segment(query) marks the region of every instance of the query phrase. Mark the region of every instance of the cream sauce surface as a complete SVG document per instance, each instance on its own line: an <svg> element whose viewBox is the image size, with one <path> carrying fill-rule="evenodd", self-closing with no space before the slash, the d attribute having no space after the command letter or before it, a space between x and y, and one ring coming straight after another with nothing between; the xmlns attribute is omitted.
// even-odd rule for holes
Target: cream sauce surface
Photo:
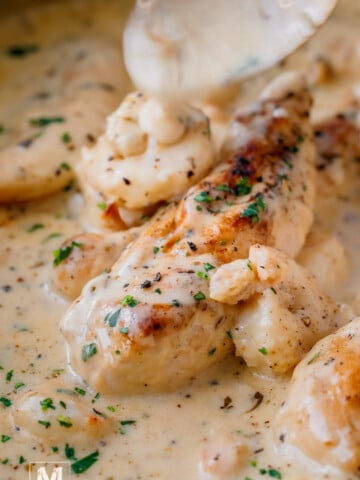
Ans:
<svg viewBox="0 0 360 480"><path fill-rule="evenodd" d="M319 479L345 479L344 475L331 471L321 471L309 462L306 466L276 455L271 429L271 422L280 404L284 400L289 379L271 379L252 376L238 358L229 358L174 393L116 398L95 397L96 392L85 391L84 399L91 406L120 422L135 420L98 441L85 437L75 445L78 459L98 449L100 459L82 476L87 479L122 480L149 479L195 480L206 478L237 480L271 478L270 471L281 472L281 478L294 480ZM74 381L67 369L64 342L57 325L69 304L54 293L49 279L53 260L52 252L66 238L82 230L81 195L75 190L43 200L21 206L1 207L0 216L0 396L14 401L23 392L53 378L73 386ZM343 0L335 15L317 36L283 66L243 85L237 105L248 104L272 75L282 68L299 68L308 72L313 68L319 55L332 61L334 45L343 46L346 52L340 52L339 57L345 57L340 73L324 84L314 82L315 117L321 117L333 112L346 102L360 84L359 60L360 38L360 8L350 1ZM122 19L128 10L128 4L114 1L93 0L37 9L2 21L0 31L0 48L7 48L10 44L41 42L66 35L87 36L89 29L121 41ZM339 289L338 300L353 303L360 287L360 260L359 256L360 202L357 180L348 179L341 195L318 198L314 230L333 234L340 239L349 258L349 275L345 286ZM65 443L72 445L71 429L64 429L63 439L55 444L37 440L14 428L10 413L13 407L0 404L0 479L4 480L28 478L28 462L65 461ZM199 463L213 443L221 445L249 445L249 451L235 474L205 475ZM1 84L10 78L12 63L2 59ZM253 410L260 395L264 395L262 402ZM74 384L84 389L81 383Z"/></svg>

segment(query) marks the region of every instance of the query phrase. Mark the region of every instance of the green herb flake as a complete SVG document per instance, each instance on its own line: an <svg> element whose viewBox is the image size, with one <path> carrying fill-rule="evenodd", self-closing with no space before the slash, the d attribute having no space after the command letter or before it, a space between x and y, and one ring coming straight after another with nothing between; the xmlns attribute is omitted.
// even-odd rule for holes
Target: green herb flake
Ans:
<svg viewBox="0 0 360 480"><path fill-rule="evenodd" d="M70 171L71 169L70 163L69 165L67 162L63 162L60 164L60 168L66 171Z"/></svg>
<svg viewBox="0 0 360 480"><path fill-rule="evenodd" d="M139 304L139 301L134 298L134 297L130 295L127 295L122 299L121 304L124 306L134 307Z"/></svg>
<svg viewBox="0 0 360 480"><path fill-rule="evenodd" d="M97 204L97 208L98 208L103 211L105 211L107 208L107 203L105 202L98 202Z"/></svg>
<svg viewBox="0 0 360 480"><path fill-rule="evenodd" d="M231 330L227 330L229 331L226 331L226 333L229 339L233 339L233 336Z"/></svg>
<svg viewBox="0 0 360 480"><path fill-rule="evenodd" d="M80 248L84 245L83 244L75 241L72 241L70 245L68 245L65 247L60 247L60 248L53 251L54 260L53 261L53 266L57 266L67 258L68 258L71 253L74 249L75 248Z"/></svg>
<svg viewBox="0 0 360 480"><path fill-rule="evenodd" d="M208 272L211 270L215 269L215 266L211 265L213 264L208 263L204 263L204 269L207 273Z"/></svg>
<svg viewBox="0 0 360 480"><path fill-rule="evenodd" d="M23 45L13 45L7 48L6 51L6 55L10 57L17 58L22 58L30 54L38 52L39 48L39 46L35 44L25 44Z"/></svg>
<svg viewBox="0 0 360 480"><path fill-rule="evenodd" d="M61 139L64 144L68 144L73 141L72 140L72 139L69 133L68 132L64 132L61 136Z"/></svg>
<svg viewBox="0 0 360 480"><path fill-rule="evenodd" d="M21 382L17 382L16 384L15 382L14 389L15 390L17 390L23 387L24 385L25 387L25 383Z"/></svg>
<svg viewBox="0 0 360 480"><path fill-rule="evenodd" d="M1 435L1 442L4 443L8 442L11 438L10 436L6 435L2 434L4 435Z"/></svg>
<svg viewBox="0 0 360 480"><path fill-rule="evenodd" d="M278 470L274 469L269 469L268 472L269 477L281 480L282 479L282 475L281 474Z"/></svg>
<svg viewBox="0 0 360 480"><path fill-rule="evenodd" d="M251 193L252 189L252 186L248 184L248 179L246 178L240 178L236 184L236 186L235 191L237 196L243 196L248 194Z"/></svg>
<svg viewBox="0 0 360 480"><path fill-rule="evenodd" d="M261 353L261 354L265 356L268 355L268 349L267 351L266 347L262 347L257 350Z"/></svg>
<svg viewBox="0 0 360 480"><path fill-rule="evenodd" d="M28 119L31 126L40 127L44 127L54 123L61 123L65 122L65 118L61 116L56 116L52 117L41 117Z"/></svg>
<svg viewBox="0 0 360 480"><path fill-rule="evenodd" d="M5 129L4 125L0 124L0 135L4 133L5 133L6 129Z"/></svg>
<svg viewBox="0 0 360 480"><path fill-rule="evenodd" d="M66 458L70 460L76 460L75 453L75 449L72 447L67 443L66 442L64 449L64 453Z"/></svg>
<svg viewBox="0 0 360 480"><path fill-rule="evenodd" d="M86 391L83 389L79 387L75 387L74 390L76 393L82 396L85 396L86 395Z"/></svg>
<svg viewBox="0 0 360 480"><path fill-rule="evenodd" d="M193 298L197 301L201 301L206 299L206 297L204 293L200 291L198 292L197 293L193 295Z"/></svg>
<svg viewBox="0 0 360 480"><path fill-rule="evenodd" d="M22 454L19 458L19 464L24 464L26 461L25 457L23 457Z"/></svg>
<svg viewBox="0 0 360 480"><path fill-rule="evenodd" d="M69 417L61 416L63 415L58 415L56 418L57 422L58 420L59 425L65 427L65 428L69 428L73 425L71 420Z"/></svg>
<svg viewBox="0 0 360 480"><path fill-rule="evenodd" d="M5 465L9 462L9 458L5 458L5 459L1 461L1 464Z"/></svg>
<svg viewBox="0 0 360 480"><path fill-rule="evenodd" d="M109 409L109 411L114 413L116 410L114 406L108 406L106 407L108 411Z"/></svg>
<svg viewBox="0 0 360 480"><path fill-rule="evenodd" d="M82 347L82 352L81 357L84 362L86 362L87 361L97 353L97 347L95 343L89 343L91 344L87 344Z"/></svg>
<svg viewBox="0 0 360 480"><path fill-rule="evenodd" d="M46 243L51 240L55 238L61 237L63 235L60 233L55 232L48 235L48 236L44 238L43 243Z"/></svg>
<svg viewBox="0 0 360 480"><path fill-rule="evenodd" d="M171 305L175 307L181 307L181 303L178 301L180 300L174 299L171 301Z"/></svg>
<svg viewBox="0 0 360 480"><path fill-rule="evenodd" d="M319 352L315 353L307 363L307 365L308 365L312 364L315 360L319 358L320 354L320 350Z"/></svg>
<svg viewBox="0 0 360 480"><path fill-rule="evenodd" d="M216 347L213 348L208 351L208 356L213 356L215 353L217 349Z"/></svg>
<svg viewBox="0 0 360 480"><path fill-rule="evenodd" d="M200 192L202 193L197 194L194 198L195 201L200 203L202 202L209 203L213 201L213 198L205 191Z"/></svg>
<svg viewBox="0 0 360 480"><path fill-rule="evenodd" d="M205 279L205 280L209 279L209 275L206 273L199 271L195 273L197 274L196 275L201 279Z"/></svg>
<svg viewBox="0 0 360 480"><path fill-rule="evenodd" d="M80 474L84 472L90 468L98 459L99 453L100 452L96 451L87 456L79 460L78 460L71 465L71 470L76 474Z"/></svg>
<svg viewBox="0 0 360 480"><path fill-rule="evenodd" d="M156 254L160 251L160 248L158 246L154 246L153 249L153 253Z"/></svg>
<svg viewBox="0 0 360 480"><path fill-rule="evenodd" d="M66 403L64 401L60 400L59 402L60 406L64 409L68 408L67 407Z"/></svg>
<svg viewBox="0 0 360 480"><path fill-rule="evenodd" d="M196 208L197 211L202 211L203 210L201 206L199 205L197 205Z"/></svg>
<svg viewBox="0 0 360 480"><path fill-rule="evenodd" d="M260 211L265 211L266 207L266 205L263 201L262 197L259 195L254 203L249 204L247 208L242 212L242 218L251 218L252 223L255 223L259 221L259 215Z"/></svg>
<svg viewBox="0 0 360 480"><path fill-rule="evenodd" d="M218 186L217 184L216 190L230 193L234 193L233 190L230 186L223 184L219 184Z"/></svg>
<svg viewBox="0 0 360 480"><path fill-rule="evenodd" d="M7 372L6 377L6 381L9 382L11 381L14 373L14 370L11 370Z"/></svg>
<svg viewBox="0 0 360 480"><path fill-rule="evenodd" d="M51 446L51 448L52 452L57 453L59 450L60 449L56 446Z"/></svg>
<svg viewBox="0 0 360 480"><path fill-rule="evenodd" d="M120 422L119 432L121 435L125 435L127 431L127 429L123 427L125 427L131 425L132 425L136 424L136 420L123 420L121 421Z"/></svg>
<svg viewBox="0 0 360 480"><path fill-rule="evenodd" d="M121 310L122 309L118 309L114 312L108 312L104 318L104 323L109 325L109 327L113 328L116 326Z"/></svg>
<svg viewBox="0 0 360 480"><path fill-rule="evenodd" d="M46 428L46 429L50 427L51 425L52 424L48 421L40 420L38 420L38 423Z"/></svg>
<svg viewBox="0 0 360 480"><path fill-rule="evenodd" d="M160 294L158 295L162 294L162 292L160 288L156 288L154 291L156 292L154 293Z"/></svg>
<svg viewBox="0 0 360 480"><path fill-rule="evenodd" d="M55 410L56 408L54 404L53 403L53 399L51 398L45 398L44 400L40 401L41 408L43 411L47 411L49 409Z"/></svg>
<svg viewBox="0 0 360 480"><path fill-rule="evenodd" d="M27 228L26 231L28 233L32 233L44 228L45 228L45 225L41 223L35 223Z"/></svg>
<svg viewBox="0 0 360 480"><path fill-rule="evenodd" d="M275 288L271 286L270 289L276 296L277 294L277 292Z"/></svg>
<svg viewBox="0 0 360 480"><path fill-rule="evenodd" d="M12 401L6 397L2 396L1 398L0 396L0 403L2 403L4 407L10 407L12 405Z"/></svg>
<svg viewBox="0 0 360 480"><path fill-rule="evenodd" d="M252 271L253 269L252 264L250 260L248 260L247 263L247 268Z"/></svg>
<svg viewBox="0 0 360 480"><path fill-rule="evenodd" d="M120 333L122 333L124 335L128 335L129 331L129 328L127 327L122 327L119 329Z"/></svg>

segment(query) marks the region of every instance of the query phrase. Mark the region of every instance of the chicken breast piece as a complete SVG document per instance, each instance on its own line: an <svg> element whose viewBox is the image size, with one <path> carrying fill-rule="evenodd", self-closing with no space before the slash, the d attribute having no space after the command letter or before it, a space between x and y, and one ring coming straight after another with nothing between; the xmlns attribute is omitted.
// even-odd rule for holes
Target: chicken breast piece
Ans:
<svg viewBox="0 0 360 480"><path fill-rule="evenodd" d="M266 374L270 371L283 374L295 366L319 339L332 332L350 320L351 312L337 304L333 299L320 291L313 276L309 272L283 253L273 248L254 244L250 249L248 259L235 261L220 267L210 279L210 298L231 305L248 300L243 306L239 305L238 315L231 333L236 349L236 354L242 357L250 368Z"/></svg>
<svg viewBox="0 0 360 480"><path fill-rule="evenodd" d="M86 399L74 389L57 380L50 380L43 383L33 390L26 391L19 396L14 403L11 413L14 427L22 434L34 436L47 447L52 444L63 443L66 433L70 434L72 443L84 445L84 437L89 443L104 437L112 430L116 429L114 419L95 409L91 401ZM83 388L77 387L79 392L83 392Z"/></svg>
<svg viewBox="0 0 360 480"><path fill-rule="evenodd" d="M223 264L247 256L249 247L255 242L263 242L283 249L291 255L297 255L311 224L314 192L314 153L309 122L310 96L302 78L295 74L287 74L274 83L267 96L247 113L238 116L234 135L223 151L223 161L211 174L190 190L180 202L176 202L161 210L121 256L108 275L98 277L87 284L78 300L73 304L62 321L61 328L67 342L70 362L75 372L97 391L114 393L147 390L164 390L176 387L231 351L232 343L227 332L233 325L238 314L238 308L209 299L209 279L216 268Z"/></svg>
<svg viewBox="0 0 360 480"><path fill-rule="evenodd" d="M215 162L215 150L211 140L211 134L208 118L199 110L186 105L168 105L147 97L139 91L128 95L117 110L108 117L106 130L94 147L84 148L79 173L88 207L97 217L101 216L105 227L113 227L109 222L109 209L114 209L118 216L117 229L132 225L142 216L136 214L162 201L166 201L183 193L192 185L206 175ZM105 205L103 215L96 207L101 201ZM130 214L135 211L135 216Z"/></svg>
<svg viewBox="0 0 360 480"><path fill-rule="evenodd" d="M316 344L295 370L287 398L277 416L274 430L280 452L288 458L295 455L299 459L299 451L304 462L313 461L325 468L333 467L343 472L358 474L360 463L360 404L359 400L360 384L360 318L357 318L334 334L323 339Z"/></svg>
<svg viewBox="0 0 360 480"><path fill-rule="evenodd" d="M11 105L7 112L1 111L4 130L0 140L0 202L17 202L40 197L56 192L67 186L74 177L74 166L80 156L80 148L85 144L92 144L101 131L105 117L114 109L127 88L128 80L122 63L121 49L106 38L90 37L85 39L71 39L52 45L42 46L39 51L20 60L19 67L0 92L0 105ZM23 75L24 70L28 72L27 76ZM13 104L8 100L14 98ZM1 98L7 99L1 103Z"/></svg>
<svg viewBox="0 0 360 480"><path fill-rule="evenodd" d="M109 271L127 245L139 235L140 228L133 228L125 231L108 234L86 233L77 235L66 240L61 246L58 252L60 257L62 252L66 254L69 250L69 255L59 263L54 259L54 267L52 271L52 279L53 285L58 292L65 297L73 300L80 295L82 289L87 282L101 273Z"/></svg>

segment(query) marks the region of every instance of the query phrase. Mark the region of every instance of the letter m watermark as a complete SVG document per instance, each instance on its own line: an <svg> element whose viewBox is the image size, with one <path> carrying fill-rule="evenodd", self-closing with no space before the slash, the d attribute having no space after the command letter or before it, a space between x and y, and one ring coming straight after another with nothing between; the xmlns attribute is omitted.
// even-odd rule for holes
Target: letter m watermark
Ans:
<svg viewBox="0 0 360 480"><path fill-rule="evenodd" d="M31 462L29 465L29 480L69 480L71 475L70 462Z"/></svg>

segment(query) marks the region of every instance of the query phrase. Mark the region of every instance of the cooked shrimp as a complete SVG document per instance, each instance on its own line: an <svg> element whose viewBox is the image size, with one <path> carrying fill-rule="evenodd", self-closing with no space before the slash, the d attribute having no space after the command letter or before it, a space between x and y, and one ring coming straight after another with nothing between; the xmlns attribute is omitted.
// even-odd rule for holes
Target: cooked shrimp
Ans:
<svg viewBox="0 0 360 480"><path fill-rule="evenodd" d="M306 464L310 459L325 468L334 467L343 472L358 474L360 466L360 361L360 318L357 318L334 334L319 341L295 369L288 396L277 416L275 427L275 433L280 451L288 458L292 454L299 458L296 452L301 452Z"/></svg>
<svg viewBox="0 0 360 480"><path fill-rule="evenodd" d="M95 145L84 149L79 171L88 205L96 212L96 204L103 203L107 214L109 208L114 207L118 216L118 228L123 228L137 221L130 216L133 211L137 212L182 194L192 185L198 181L210 170L214 162L214 148L212 144L209 122L206 116L198 110L185 105L168 106L163 104L140 93L133 93L128 95L117 110L108 117L106 131ZM105 227L109 216L103 215Z"/></svg>
<svg viewBox="0 0 360 480"><path fill-rule="evenodd" d="M239 312L239 308L209 299L209 279L218 265L247 257L249 247L254 243L262 241L296 255L301 247L311 224L314 192L314 153L309 122L310 97L302 78L294 74L287 74L275 82L261 102L249 112L237 117L237 134L227 144L221 164L207 177L189 191L180 202L175 202L159 212L144 229L139 236L120 257L109 274L100 276L88 283L79 298L64 317L61 327L69 348L70 361L74 370L97 391L115 393L129 391L171 389L187 380L211 364L221 359L232 350L232 342L226 332L233 326ZM94 355L82 357L90 349Z"/></svg>
<svg viewBox="0 0 360 480"><path fill-rule="evenodd" d="M63 250L70 248L70 254L58 265L54 266L52 278L55 287L60 294L71 299L75 299L80 293L85 284L90 280L101 273L109 271L127 245L137 237L139 233L139 229L133 228L122 232L107 234L85 233L77 235L65 241L60 248Z"/></svg>
<svg viewBox="0 0 360 480"><path fill-rule="evenodd" d="M338 306L334 300L320 291L312 275L290 258L281 252L272 248L254 244L250 249L248 259L234 261L219 268L212 277L210 283L210 298L232 305L250 299L239 311L234 328L231 330L236 349L236 354L242 357L250 368L257 370L267 372L268 368L275 373L285 373L296 365L319 339L332 332L349 320L349 315L347 310Z"/></svg>
<svg viewBox="0 0 360 480"><path fill-rule="evenodd" d="M47 47L43 47L36 53L22 60L16 73L0 91L0 104L12 105L9 99L14 98L11 110L1 112L1 120L4 130L0 140L0 202L16 202L44 196L58 191L67 186L74 177L74 166L79 158L81 145L93 143L101 131L105 117L115 107L122 95L127 83L125 71L122 64L120 49L109 40L94 37L85 39L72 39ZM1 98L6 98L6 102L1 102ZM23 76L24 70L29 72Z"/></svg>

